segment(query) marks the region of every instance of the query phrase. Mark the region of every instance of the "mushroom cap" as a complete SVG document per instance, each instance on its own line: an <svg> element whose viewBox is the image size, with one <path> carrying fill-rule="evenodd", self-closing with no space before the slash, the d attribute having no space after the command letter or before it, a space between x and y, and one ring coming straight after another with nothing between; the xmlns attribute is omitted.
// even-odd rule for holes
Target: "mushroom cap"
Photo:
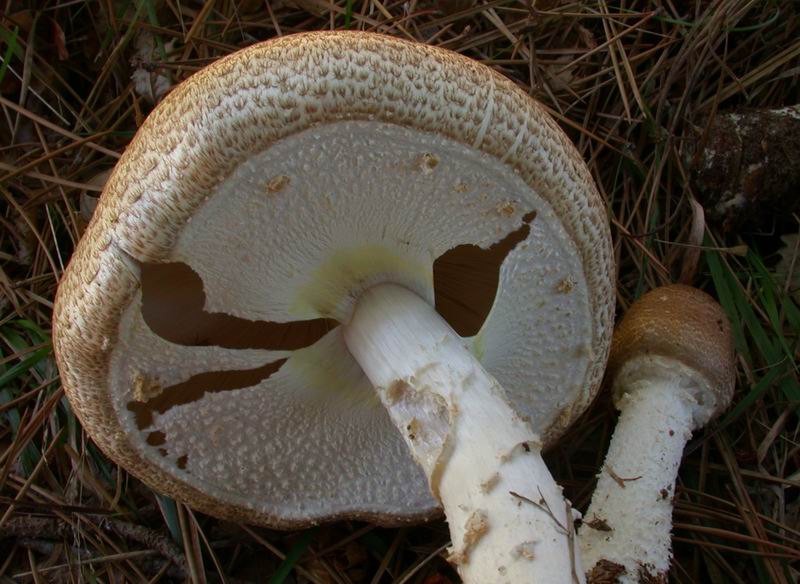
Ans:
<svg viewBox="0 0 800 584"><path fill-rule="evenodd" d="M653 289L633 303L614 332L607 373L610 379L616 380L624 367L639 359L664 359L681 364L685 369L696 373L700 382L696 388L702 393L696 397L704 413L701 417L708 419L716 416L728 406L732 398L735 385L735 368L734 341L729 320L723 309L712 297L696 288L679 284L672 284ZM620 384L614 383L615 399L619 399L624 389ZM645 375L643 367L641 375Z"/></svg>
<svg viewBox="0 0 800 584"><path fill-rule="evenodd" d="M338 518L354 518L394 525L439 513L427 483L343 342L338 326L304 347L241 348L164 338L146 318L148 269L179 265L202 281L205 312L279 325L327 317L345 323L360 290L384 280L403 284L434 303L433 262L447 252L469 244L488 251L511 234L521 234L499 268L496 297L479 332L464 341L505 388L510 400L549 444L591 403L604 371L613 323L613 258L605 207L578 152L541 106L513 84L477 62L444 50L368 33L320 32L273 39L221 59L175 88L147 118L118 163L60 284L54 312L54 346L65 390L76 413L101 450L153 488L219 517L285 528Z"/></svg>

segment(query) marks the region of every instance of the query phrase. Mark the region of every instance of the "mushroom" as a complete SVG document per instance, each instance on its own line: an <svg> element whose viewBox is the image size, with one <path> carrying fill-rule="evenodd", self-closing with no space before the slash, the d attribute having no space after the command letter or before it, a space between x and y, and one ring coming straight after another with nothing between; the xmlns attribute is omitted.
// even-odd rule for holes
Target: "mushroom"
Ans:
<svg viewBox="0 0 800 584"><path fill-rule="evenodd" d="M685 285L669 285L650 291L631 306L614 334L608 372L613 384L613 398L620 415L597 485L578 537L589 582L665 582L671 558L672 499L683 450L693 431L702 427L728 406L734 389L735 375L733 340L729 322L722 308L707 294Z"/></svg>
<svg viewBox="0 0 800 584"><path fill-rule="evenodd" d="M154 488L215 516L291 529L343 517L392 525L429 518L445 507L453 534L453 555L468 582L568 581L575 570L571 512L539 455L590 403L604 370L613 318L613 261L605 209L579 153L543 109L512 83L478 63L447 51L372 34L325 32L278 38L221 59L174 89L147 118L110 177L92 221L61 281L54 316L54 342L66 392L83 424L103 451ZM174 300L159 306L158 282L165 282L162 297Z"/></svg>

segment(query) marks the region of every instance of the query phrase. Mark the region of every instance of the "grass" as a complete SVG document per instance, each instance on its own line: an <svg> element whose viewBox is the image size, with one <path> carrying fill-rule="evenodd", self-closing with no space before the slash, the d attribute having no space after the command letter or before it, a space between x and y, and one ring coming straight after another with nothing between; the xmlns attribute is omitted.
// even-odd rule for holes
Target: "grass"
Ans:
<svg viewBox="0 0 800 584"><path fill-rule="evenodd" d="M301 0L266 3L254 0L96 2L88 0L48 0L35 12L6 5L0 15L0 496L0 582L296 582L441 584L458 580L444 559L448 533L442 522L400 529L385 529L350 521L292 534L215 520L152 492L100 453L82 430L61 390L49 340L53 297L65 265L87 222L93 176L112 166L154 104L135 90L131 79L137 37L152 34L155 50L137 61L143 69L176 83L224 54L275 35L334 28L375 31L439 45L469 56L504 74L543 103L579 147L608 206L618 263L618 313L653 286L679 280L703 288L719 299L735 327L739 378L733 406L717 423L696 434L686 450L675 502L674 560L672 582L793 583L800 574L800 453L798 360L799 296L774 269L782 253L780 236L799 231L798 217L787 210L762 225L740 220L726 230L697 210L686 146L714 114L743 107L779 107L799 102L800 8L791 0L702 2L623 0L451 1ZM585 509L616 417L604 394L547 459L577 509Z"/></svg>

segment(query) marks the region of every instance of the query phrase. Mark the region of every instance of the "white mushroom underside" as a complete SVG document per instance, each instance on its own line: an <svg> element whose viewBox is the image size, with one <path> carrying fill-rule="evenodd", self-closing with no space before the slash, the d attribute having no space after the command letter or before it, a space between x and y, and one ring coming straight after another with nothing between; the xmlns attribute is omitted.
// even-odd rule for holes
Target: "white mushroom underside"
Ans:
<svg viewBox="0 0 800 584"><path fill-rule="evenodd" d="M504 163L448 139L389 124L350 120L312 128L283 140L245 162L225 180L184 229L170 261L185 262L202 277L208 312L222 312L253 320L284 322L322 317L346 320L361 289L383 281L400 283L433 302L432 264L442 253L464 243L488 247L523 226L523 215L536 211L528 237L511 251L501 267L497 297L488 319L472 344L474 351L536 431L543 432L575 397L584 390L590 360L591 317L583 270L575 247L547 204ZM113 386L122 389L114 398L118 415L143 455L169 472L219 498L290 518L389 509L400 514L418 512L434 505L423 478L335 330L311 348L296 352L278 372L254 387L209 394L155 416L153 426L141 433L126 406L133 401L136 375L170 375L169 383L178 383L204 371L254 368L284 355L279 352L251 351L226 365L233 350L170 346L142 324L139 302L133 302L123 320L120 341L113 354ZM147 431L164 431L166 456L145 442ZM176 459L185 456L185 468L177 468Z"/></svg>

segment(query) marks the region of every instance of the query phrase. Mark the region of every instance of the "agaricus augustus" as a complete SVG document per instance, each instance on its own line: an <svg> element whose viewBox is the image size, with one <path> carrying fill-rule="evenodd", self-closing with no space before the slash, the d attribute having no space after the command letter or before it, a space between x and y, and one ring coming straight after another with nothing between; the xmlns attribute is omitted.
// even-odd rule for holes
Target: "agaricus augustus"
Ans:
<svg viewBox="0 0 800 584"><path fill-rule="evenodd" d="M728 406L734 389L735 375L733 339L729 322L722 308L707 294L688 286L672 285L651 290L631 306L614 334L608 374L612 381L613 397L620 416L590 505L578 535L589 582L665 582L671 556L672 499L683 450L693 431L703 426Z"/></svg>
<svg viewBox="0 0 800 584"><path fill-rule="evenodd" d="M145 121L109 179L95 215L62 281L55 311L55 343L65 388L78 415L101 449L152 487L217 516L288 529L343 517L395 524L431 517L444 507L453 536L452 557L467 582L569 582L576 571L571 512L539 454L591 401L604 370L613 318L613 263L606 212L587 169L572 144L540 106L514 84L476 62L444 50L366 33L314 33L275 39L221 59L174 89Z"/></svg>

